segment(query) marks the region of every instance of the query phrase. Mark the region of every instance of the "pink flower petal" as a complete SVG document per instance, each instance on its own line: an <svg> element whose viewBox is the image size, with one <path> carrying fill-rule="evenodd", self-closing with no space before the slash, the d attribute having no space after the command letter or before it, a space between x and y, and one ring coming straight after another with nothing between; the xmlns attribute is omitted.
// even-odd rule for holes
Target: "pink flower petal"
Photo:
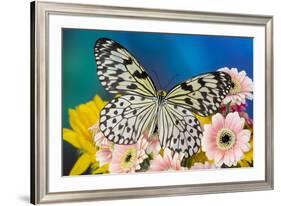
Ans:
<svg viewBox="0 0 281 206"><path fill-rule="evenodd" d="M225 121L225 127L228 128L232 130L237 127L237 122L241 121L240 120L240 118L238 112L233 112L235 113L229 113L226 118Z"/></svg>
<svg viewBox="0 0 281 206"><path fill-rule="evenodd" d="M215 114L212 118L212 129L216 131L215 132L219 131L220 129L224 127L224 122L225 124L224 119L224 117L219 113Z"/></svg>
<svg viewBox="0 0 281 206"><path fill-rule="evenodd" d="M239 116L238 112L234 112L232 113L228 113L225 119L221 114L217 114L213 116L211 125L204 125L205 129L203 133L202 144L202 150L206 152L206 156L207 156L209 160L214 160L215 164L219 166L223 164L229 166L236 165L239 160L243 157L243 152L249 151L250 147L249 141L251 134L250 130L243 129L245 123L245 119ZM235 139L232 146L229 148L221 149L225 147L219 146L217 140L216 140L218 133L222 129L230 130L235 134L233 134ZM224 124L222 128L218 130L222 125L222 121Z"/></svg>
<svg viewBox="0 0 281 206"><path fill-rule="evenodd" d="M223 101L224 104L231 102L231 104L236 104L240 105L241 103L245 103L245 98L251 99L251 92L253 92L253 84L252 80L248 77L245 71L242 71L238 72L237 68L230 68L232 69L226 68L222 68L218 70L221 71L223 71L229 74L233 80L239 83L240 85L240 91L236 91L238 92L235 94L229 94ZM241 94L244 93L243 96L238 95ZM249 93L250 93L250 95L246 94Z"/></svg>
<svg viewBox="0 0 281 206"><path fill-rule="evenodd" d="M223 163L228 166L232 166L232 164L230 160L230 158L229 151L226 151L224 155Z"/></svg>
<svg viewBox="0 0 281 206"><path fill-rule="evenodd" d="M237 134L243 130L245 123L245 119L243 118L238 118L240 119L236 121L236 124L233 124L232 130Z"/></svg>
<svg viewBox="0 0 281 206"><path fill-rule="evenodd" d="M164 151L164 153L163 157L160 155L158 155L155 159L151 161L151 165L150 170L153 171L174 170L181 170L184 168L180 166L181 158L177 152L172 158L172 154L171 150L170 150L166 148Z"/></svg>
<svg viewBox="0 0 281 206"><path fill-rule="evenodd" d="M251 136L251 132L252 131L245 129L241 131L237 134L236 138L237 136L237 141L240 143L247 143L249 140Z"/></svg>
<svg viewBox="0 0 281 206"><path fill-rule="evenodd" d="M194 164L190 169L192 170L197 169L213 169L217 167L213 164L210 164L207 160L204 164L202 163L197 162L195 163Z"/></svg>
<svg viewBox="0 0 281 206"><path fill-rule="evenodd" d="M215 160L215 162L219 162L224 156L224 152L218 149L218 150L215 151L215 156L212 158L210 158Z"/></svg>
<svg viewBox="0 0 281 206"><path fill-rule="evenodd" d="M235 159L235 161L237 161L241 160L243 156L243 152L242 151L239 147L240 146L236 146L234 149Z"/></svg>
<svg viewBox="0 0 281 206"><path fill-rule="evenodd" d="M251 148L250 144L246 143L247 144L241 144L240 147L243 152L248 152Z"/></svg>
<svg viewBox="0 0 281 206"><path fill-rule="evenodd" d="M238 76L238 72L237 68L231 68L230 73L231 76L233 77L237 77Z"/></svg>
<svg viewBox="0 0 281 206"><path fill-rule="evenodd" d="M100 165L102 165L106 164L110 162L112 158L112 152L108 149L105 149L97 151L96 155L96 159L99 161Z"/></svg>
<svg viewBox="0 0 281 206"><path fill-rule="evenodd" d="M112 173L119 173L123 172L121 168L119 163L111 163L109 167L109 171Z"/></svg>
<svg viewBox="0 0 281 206"><path fill-rule="evenodd" d="M244 70L240 72L239 73L237 77L237 79L240 80L238 81L242 83L244 80L246 76L246 72Z"/></svg>

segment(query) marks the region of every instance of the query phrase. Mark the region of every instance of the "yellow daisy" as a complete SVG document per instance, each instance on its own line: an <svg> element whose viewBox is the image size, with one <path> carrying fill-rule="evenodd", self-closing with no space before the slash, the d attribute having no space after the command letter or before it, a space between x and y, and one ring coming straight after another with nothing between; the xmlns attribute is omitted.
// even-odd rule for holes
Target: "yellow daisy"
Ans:
<svg viewBox="0 0 281 206"><path fill-rule="evenodd" d="M96 160L96 148L95 143L92 137L94 135L90 129L91 127L99 121L99 116L101 109L105 106L106 102L104 101L97 95L90 101L84 104L79 105L74 109L69 109L69 120L71 129L63 128L63 139L72 145L79 150L81 154L71 170L69 175L79 175L85 172L90 166L96 168L97 163Z"/></svg>

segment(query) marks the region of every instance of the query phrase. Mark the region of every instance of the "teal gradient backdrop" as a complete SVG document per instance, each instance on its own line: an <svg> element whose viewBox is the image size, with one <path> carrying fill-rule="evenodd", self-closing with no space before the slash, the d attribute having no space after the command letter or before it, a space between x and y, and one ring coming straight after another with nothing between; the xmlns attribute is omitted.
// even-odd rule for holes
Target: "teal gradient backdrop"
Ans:
<svg viewBox="0 0 281 206"><path fill-rule="evenodd" d="M157 87L167 91L176 84L202 73L214 71L222 67L235 67L239 70L245 70L250 78L253 79L253 38L247 37L206 36L200 35L172 34L117 31L84 30L79 29L63 29L62 38L63 38L62 53L63 63L62 68L63 72L62 81L63 94L62 98L63 102L62 108L63 116L62 122L64 127L69 128L68 113L68 109L73 108L92 99L96 94L100 95L103 99L108 100L112 97L101 85L97 77L96 70L96 66L93 53L93 47L97 39L104 37L112 39L122 45L132 53L143 66L154 82ZM67 175L76 159L75 151L68 143L64 142L63 149L63 175ZM251 118L253 114L253 105L252 101L248 101L247 112Z"/></svg>

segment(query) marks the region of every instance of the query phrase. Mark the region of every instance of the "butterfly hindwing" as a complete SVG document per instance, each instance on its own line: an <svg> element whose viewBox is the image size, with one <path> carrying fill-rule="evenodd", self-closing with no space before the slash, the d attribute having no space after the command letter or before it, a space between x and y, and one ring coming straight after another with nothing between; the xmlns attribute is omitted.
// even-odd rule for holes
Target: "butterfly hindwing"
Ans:
<svg viewBox="0 0 281 206"><path fill-rule="evenodd" d="M116 97L103 108L100 114L100 128L104 135L111 141L117 144L135 144L142 135L147 128L151 126L151 124L156 117L156 110L157 106L155 102L150 98L146 98L134 95L125 95L120 97Z"/></svg>
<svg viewBox="0 0 281 206"><path fill-rule="evenodd" d="M109 92L115 94L133 94L147 96L155 96L156 92L155 87L152 81L146 72L143 68L134 57L133 55L129 53L126 49L116 42L110 39L105 38L101 38L97 40L94 50L96 60L98 77L105 89Z"/></svg>
<svg viewBox="0 0 281 206"><path fill-rule="evenodd" d="M231 78L227 73L223 72L211 72L195 77L176 86L169 92L165 99L169 104L176 105L180 105L185 108L201 116L207 116L216 113L220 107L222 101L230 91L232 82L231 83Z"/></svg>
<svg viewBox="0 0 281 206"><path fill-rule="evenodd" d="M184 107L167 104L161 108L161 112L158 118L159 138L160 143L162 148L168 147L170 149L175 152L182 153L187 157L191 157L194 154L198 152L201 144L202 131L199 122L196 118L190 111L185 109Z"/></svg>

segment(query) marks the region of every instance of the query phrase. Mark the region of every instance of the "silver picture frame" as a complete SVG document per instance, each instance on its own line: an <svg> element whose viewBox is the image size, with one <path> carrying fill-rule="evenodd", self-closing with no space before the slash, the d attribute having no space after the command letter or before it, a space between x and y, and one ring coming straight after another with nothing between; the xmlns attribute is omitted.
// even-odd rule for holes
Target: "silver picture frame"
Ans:
<svg viewBox="0 0 281 206"><path fill-rule="evenodd" d="M273 16L200 12L152 9L140 8L117 7L94 5L75 4L47 2L32 2L31 5L31 203L35 204L55 202L98 200L105 200L131 198L138 198L168 196L203 194L213 193L234 192L265 190L269 190L273 189L274 182L273 171L273 108ZM52 147L48 143L48 46L48 19L50 14L72 16L107 16L119 18L124 17L134 19L151 19L168 20L187 22L191 21L198 22L223 24L252 25L257 25L263 27L265 32L265 84L266 82L265 93L265 142L265 181L230 182L206 184L165 186L137 188L115 189L85 191L65 192L59 192L53 193L49 191L48 184L48 147Z"/></svg>

